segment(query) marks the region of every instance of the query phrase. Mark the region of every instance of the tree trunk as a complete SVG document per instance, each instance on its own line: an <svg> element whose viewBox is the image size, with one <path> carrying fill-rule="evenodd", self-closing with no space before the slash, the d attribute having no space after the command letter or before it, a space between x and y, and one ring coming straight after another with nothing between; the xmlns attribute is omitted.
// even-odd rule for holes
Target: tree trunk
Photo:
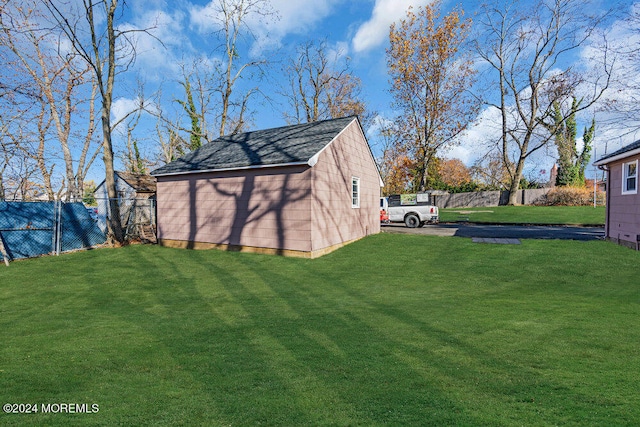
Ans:
<svg viewBox="0 0 640 427"><path fill-rule="evenodd" d="M510 184L509 190L509 194L508 205L511 206L519 205L520 204L517 198L520 181L523 174L524 164L525 158L520 158L516 167L516 171Z"/></svg>
<svg viewBox="0 0 640 427"><path fill-rule="evenodd" d="M107 219L107 225L109 237L115 242L122 243L124 239L120 215L119 205L115 179L115 174L113 157L113 151L111 139L109 113L109 109L106 102L102 110L103 144L103 159L105 166L105 184L109 200L109 215Z"/></svg>
<svg viewBox="0 0 640 427"><path fill-rule="evenodd" d="M111 135L111 129L110 116L112 101L116 58L115 60L116 39L113 20L114 15L117 4L117 0L111 0L111 5L107 11L108 53L107 65L108 69L106 89L102 94L102 102L103 152L103 159L105 166L105 183L109 199L110 215L107 222L110 237L118 243L124 243L124 237L121 222L119 203L115 179L114 160L114 156ZM99 84L103 84L101 76L98 77ZM95 60L99 61L99 54Z"/></svg>
<svg viewBox="0 0 640 427"><path fill-rule="evenodd" d="M419 185L417 189L418 192L423 192L427 190L427 182L429 170L428 171L429 163L429 159L422 159L421 165L420 168L420 174Z"/></svg>
<svg viewBox="0 0 640 427"><path fill-rule="evenodd" d="M518 204L517 197L517 191L519 187L519 180L513 180L510 185L509 190L509 194L508 201L507 205L512 206L514 206Z"/></svg>
<svg viewBox="0 0 640 427"><path fill-rule="evenodd" d="M46 105L41 101L41 106L42 108L38 118L38 148L34 159L42 175L44 187L49 201L55 200L55 194L52 187L51 176L53 169L50 172L47 168L45 160L46 133L50 125L50 120L45 121Z"/></svg>

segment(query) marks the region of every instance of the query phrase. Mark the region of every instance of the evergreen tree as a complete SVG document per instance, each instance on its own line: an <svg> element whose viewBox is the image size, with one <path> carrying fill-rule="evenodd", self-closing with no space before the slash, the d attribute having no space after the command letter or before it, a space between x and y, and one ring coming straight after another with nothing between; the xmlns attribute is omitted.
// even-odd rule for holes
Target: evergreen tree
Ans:
<svg viewBox="0 0 640 427"><path fill-rule="evenodd" d="M191 121L190 142L189 148L192 152L202 146L201 139L202 132L201 131L199 116L198 116L189 80L186 76L185 81L180 83L185 89L187 101L177 101L184 109L188 115Z"/></svg>
<svg viewBox="0 0 640 427"><path fill-rule="evenodd" d="M558 153L558 172L556 180L556 185L561 186L572 186L581 187L585 185L585 170L591 156L591 151L595 130L595 118L592 122L590 127L584 129L583 136L583 145L582 150L578 150L576 142L577 128L576 117L576 113L579 109L581 101L573 97L572 104L569 112L565 117L559 103L555 103L552 117L554 124L544 124L550 130L555 129L554 138Z"/></svg>

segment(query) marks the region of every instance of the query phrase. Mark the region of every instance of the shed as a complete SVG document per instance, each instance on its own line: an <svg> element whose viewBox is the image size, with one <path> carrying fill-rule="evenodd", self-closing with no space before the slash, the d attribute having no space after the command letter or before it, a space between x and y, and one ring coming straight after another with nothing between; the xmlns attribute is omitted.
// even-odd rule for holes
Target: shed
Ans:
<svg viewBox="0 0 640 427"><path fill-rule="evenodd" d="M115 171L116 190L120 199L147 199L153 197L156 191L156 180L153 176L145 174L137 174L129 172ZM107 193L105 180L96 187L94 194L96 198L103 199L107 199Z"/></svg>
<svg viewBox="0 0 640 427"><path fill-rule="evenodd" d="M640 194L638 190L639 180L638 165L640 158L640 140L639 140L605 156L596 161L594 165L607 172L607 194L605 228L605 237L609 240L625 246L640 250Z"/></svg>
<svg viewBox="0 0 640 427"><path fill-rule="evenodd" d="M142 238L146 240L155 240L155 216L156 178L147 174L138 174L129 172L115 171L115 177L116 189L118 196L121 219L121 222L127 238ZM95 188L94 196L98 204L98 224L102 230L106 232L106 220L110 213L107 189L104 181Z"/></svg>
<svg viewBox="0 0 640 427"><path fill-rule="evenodd" d="M379 199L382 182L371 151L358 118L353 116L343 118L255 131L221 137L193 152L152 172L157 179L157 229L159 243L167 246L190 248L218 248L227 250L261 252L312 258L322 255L367 235L379 232Z"/></svg>

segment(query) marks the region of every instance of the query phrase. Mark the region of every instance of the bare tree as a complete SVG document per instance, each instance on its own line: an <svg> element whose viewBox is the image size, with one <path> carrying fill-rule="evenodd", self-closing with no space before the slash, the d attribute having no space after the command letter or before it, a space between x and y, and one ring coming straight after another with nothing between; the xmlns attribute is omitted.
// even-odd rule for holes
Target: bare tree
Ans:
<svg viewBox="0 0 640 427"><path fill-rule="evenodd" d="M54 120L49 113L49 107L45 98L33 98L33 106L28 110L29 114L25 116L17 117L3 137L4 141L3 146L9 148L11 156L7 157L7 162L11 161L20 167L11 169L23 171L29 175L18 179L14 177L13 182L22 182L16 187L21 188L21 197L28 193L24 191L27 181L30 187L41 189L49 200L56 200L56 194L60 194L64 187L64 178L57 191L54 188L54 171L56 164L52 159L53 155L49 155L47 149L52 145L50 141L51 137L50 129Z"/></svg>
<svg viewBox="0 0 640 427"><path fill-rule="evenodd" d="M344 56L340 50L331 50L325 40L318 42L309 41L298 46L296 57L290 59L288 64L283 70L289 77L286 88L281 91L284 96L288 101L291 112L284 112L286 120L291 123L312 122L325 119L356 115L362 116L365 112L365 104L360 99L361 81L353 75L349 65L349 58Z"/></svg>
<svg viewBox="0 0 640 427"><path fill-rule="evenodd" d="M0 200L5 200L7 193L7 184L10 180L14 164L18 163L22 160L28 161L28 157L23 155L22 148L23 147L22 140L18 135L19 131L24 123L22 119L24 111L14 111L15 104L10 101L8 103L6 98L11 98L12 92L7 92L0 95L0 193Z"/></svg>
<svg viewBox="0 0 640 427"><path fill-rule="evenodd" d="M202 105L209 105L207 100L205 104L199 103L206 93L200 89L204 88L199 79L192 74L183 67L183 75L191 82L195 82L195 89L192 93L196 107L195 117L200 125L201 133L195 133L193 127L188 127L183 124L184 103L173 99L174 102L163 102L163 92L161 87L146 101L142 104L136 115L144 112L156 118L155 127L156 155L151 159L146 160L150 167L167 164L182 156L189 151L193 143L193 139L199 136L200 141L209 142L209 133L203 128L206 124L201 114L206 110L197 108ZM188 140L183 138L181 134L189 134Z"/></svg>
<svg viewBox="0 0 640 427"><path fill-rule="evenodd" d="M148 29L119 29L115 22L121 15L126 3L119 4L118 0L82 0L80 8L74 16L62 8L70 6L54 0L45 0L45 4L57 23L59 28L72 45L74 52L86 62L94 74L101 103L102 141L102 150L105 169L105 184L109 200L110 214L107 221L108 236L111 241L119 243L124 242L115 178L112 132L115 126L111 122L111 111L116 74L120 71L126 71L135 59L135 46L131 37L134 32L144 32L148 34Z"/></svg>
<svg viewBox="0 0 640 427"><path fill-rule="evenodd" d="M631 5L631 9L622 11L624 17L613 24L625 37L621 37L616 43L611 43L611 49L616 53L618 60L616 64L615 77L612 81L611 89L607 94L600 108L605 113L602 123L614 128L622 127L623 136L631 134L636 135L640 129L640 111L638 107L640 99L640 44L632 42L640 35L640 6L636 3Z"/></svg>
<svg viewBox="0 0 640 427"><path fill-rule="evenodd" d="M3 134L0 134L0 149L2 149L2 158L0 158L0 200L30 200L36 196L43 188L36 176L37 170L37 166L30 155L25 155L27 146L23 144L16 144L16 141L20 142L20 125L14 129L5 127L3 123L2 128ZM9 129L9 133L3 133Z"/></svg>
<svg viewBox="0 0 640 427"><path fill-rule="evenodd" d="M9 133L9 126L2 121L2 117L0 114L0 150L2 157L0 157L0 201L4 201L6 197L4 176L8 169L11 161L15 154L15 145L8 139Z"/></svg>
<svg viewBox="0 0 640 427"><path fill-rule="evenodd" d="M185 99L173 99L181 108L179 115L186 114L188 121L188 126L183 125L181 120L177 117L173 119L168 115L166 109L162 107L162 103L158 100L152 113L163 123L163 127L170 126L174 132L189 134L189 140L188 149L193 150L198 148L204 143L210 142L219 136L216 130L213 130L219 116L214 96L221 83L221 79L216 77L216 73L211 73L210 68L218 69L218 65L202 58L196 58L190 65L181 64L181 79L177 82L185 91ZM163 95L159 92L156 98L161 99Z"/></svg>
<svg viewBox="0 0 640 427"><path fill-rule="evenodd" d="M223 135L237 133L247 129L251 123L249 111L253 98L262 93L258 85L251 82L262 80L268 61L261 57L254 57L242 50L256 40L252 26L258 19L270 18L274 16L268 0L215 0L207 10L212 13L208 16L215 30L212 35L214 47L213 54L222 58L207 59L199 57L181 65L181 75L177 83L184 89L184 98L175 98L171 100L180 106L179 111L172 111L161 102L163 96L160 92L156 95L157 100L148 112L157 118L158 122L156 126L161 147L161 162L168 162L185 150L192 150ZM185 145L185 138L190 142Z"/></svg>
<svg viewBox="0 0 640 427"><path fill-rule="evenodd" d="M253 18L267 18L273 16L269 1L265 0L215 0L214 7L214 13L211 17L217 29L216 35L221 44L224 60L216 63L216 67L214 71L218 83L213 89L220 99L219 108L218 132L219 136L231 133L238 133L246 127L247 121L246 115L250 99L261 91L257 85L246 89L238 96L239 90L238 83L250 73L263 74L263 68L267 63L266 59L259 59L242 61L240 54L242 41L255 40L250 23Z"/></svg>
<svg viewBox="0 0 640 427"><path fill-rule="evenodd" d="M4 197L12 198L21 197L24 201L35 195L33 191L42 189L50 200L56 198L51 178L55 165L44 153L47 146L51 121L46 100L38 96L31 86L23 81L12 81L4 87L8 90L0 96L0 143L2 150L2 159L0 159L0 168L2 187L0 191ZM10 69L7 61L5 70Z"/></svg>
<svg viewBox="0 0 640 427"><path fill-rule="evenodd" d="M498 190L505 190L510 184L510 179L507 166L506 168L502 154L496 149L491 149L483 156L476 161L470 169L470 173L473 180L489 189Z"/></svg>
<svg viewBox="0 0 640 427"><path fill-rule="evenodd" d="M211 130L207 125L212 106L212 93L209 89L207 73L201 73L196 70L189 70L183 64L182 71L184 80L178 82L186 91L191 93L191 97L187 94L187 101L173 98L170 103L163 99L162 87L146 102L140 107L148 114L156 118L155 128L157 156L148 160L148 166L163 165L175 160L192 150L215 139ZM188 119L188 124L184 123L185 113ZM186 134L186 138L182 136Z"/></svg>
<svg viewBox="0 0 640 427"><path fill-rule="evenodd" d="M78 64L73 53L62 57L50 48L57 43L53 33L37 23L44 19L37 8L38 4L27 2L16 6L0 16L0 23L4 45L14 54L17 70L31 79L33 91L37 91L40 110L37 114L39 148L37 152L40 157L37 161L43 176L45 188L50 199L54 197L50 175L45 172L48 161L45 157L52 142L47 141L51 126L55 131L55 140L60 147L53 152L61 152L65 169L66 195L67 200L80 200L82 196L82 187L86 173L97 153L91 155L90 151L93 145L94 121L95 84L89 100L88 128L84 136L78 135L81 142L78 159L74 159L72 148L75 142L74 127L75 116L79 115L82 102L78 91L88 79L89 69L85 64Z"/></svg>
<svg viewBox="0 0 640 427"><path fill-rule="evenodd" d="M48 141L50 130L53 120L53 115L48 114L48 106L45 98L40 98L40 112L36 115L37 129L34 140L37 140L37 147L34 151L29 149L27 144L22 143L21 147L22 151L33 159L37 165L43 180L44 189L47 194L48 200L55 200L55 194L52 183L52 175L56 164L50 164L45 153L48 145ZM25 137L21 128L15 136L23 141L27 141L31 138Z"/></svg>
<svg viewBox="0 0 640 427"><path fill-rule="evenodd" d="M124 123L126 126L126 151L122 156L126 171L137 174L147 174L149 165L152 163L143 156L140 150L140 140L134 136L134 132L139 123L144 109L136 109L134 114L130 115L129 119Z"/></svg>
<svg viewBox="0 0 640 427"><path fill-rule="evenodd" d="M609 85L613 61L605 52L600 57L600 74L590 81L588 73L565 64L575 52L595 36L604 16L593 18L584 12L590 8L582 1L572 0L542 0L526 11L520 3L513 2L506 4L499 2L485 6L483 18L480 22L482 35L477 40L476 51L489 66L494 75L490 79L497 84L498 100L488 102L490 107L498 109L501 115L501 134L499 148L510 177L509 192L509 204L515 204L526 161L535 153L549 145L556 131L545 126L554 113L554 103L563 106L569 104L577 89L583 88L582 103L575 114L592 106L602 95Z"/></svg>
<svg viewBox="0 0 640 427"><path fill-rule="evenodd" d="M33 82L21 68L19 62L11 49L11 44L6 32L14 30L13 19L15 12L14 5L7 0L2 0L0 4L0 60L3 65L3 72L0 78L0 141L2 145L2 162L0 167L2 174L2 189L3 197L14 198L18 196L20 188L25 188L21 185L19 173L28 171L29 179L34 180L35 165L33 161L34 148L32 143L35 135L33 123L33 118L38 115L41 98L40 94Z"/></svg>
<svg viewBox="0 0 640 427"><path fill-rule="evenodd" d="M173 161L185 154L189 145L176 131L176 125L162 125L159 120L156 125L156 132L160 146L160 157L157 163L163 165Z"/></svg>
<svg viewBox="0 0 640 427"><path fill-rule="evenodd" d="M4 201L6 197L5 193L4 180L4 175L7 168L10 160L12 156L8 151L4 151L5 150L4 143L0 143L0 146L3 150L3 156L0 163L0 201Z"/></svg>
<svg viewBox="0 0 640 427"><path fill-rule="evenodd" d="M401 112L396 121L396 141L413 161L414 188L419 191L427 189L430 164L440 151L455 143L459 135L464 132L477 113L477 103L469 91L474 79L475 71L469 58L464 56L462 49L471 25L471 19L463 19L463 10L455 9L445 16L440 16L441 3L438 1L418 9L415 13L410 7L404 19L390 28L390 46L387 51L387 60L391 81L391 92L394 98L394 104Z"/></svg>

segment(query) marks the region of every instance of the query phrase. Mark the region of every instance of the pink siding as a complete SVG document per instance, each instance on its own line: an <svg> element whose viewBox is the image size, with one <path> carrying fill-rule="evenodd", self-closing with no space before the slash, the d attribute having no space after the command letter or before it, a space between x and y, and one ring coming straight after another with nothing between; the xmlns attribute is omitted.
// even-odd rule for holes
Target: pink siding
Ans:
<svg viewBox="0 0 640 427"><path fill-rule="evenodd" d="M313 167L301 166L255 169L158 177L157 196L158 239L170 241L193 242L276 249L285 251L318 252L380 231L379 214L380 178L368 145L357 121L353 121L320 155L318 161ZM360 208L352 208L351 187L352 177L360 178Z"/></svg>
<svg viewBox="0 0 640 427"><path fill-rule="evenodd" d="M379 175L365 138L358 123L354 121L320 154L318 162L312 169L313 179L312 221L313 225L311 232L313 251L380 232L379 211L380 183ZM360 208L352 208L352 196L351 189L352 177L360 177Z"/></svg>
<svg viewBox="0 0 640 427"><path fill-rule="evenodd" d="M277 168L158 177L157 207L158 213L158 239L282 249L300 251L311 251L310 189L309 167L299 167Z"/></svg>
<svg viewBox="0 0 640 427"><path fill-rule="evenodd" d="M622 161L609 164L608 185L607 183L608 200L606 224L606 237L624 243L626 242L631 246L635 247L640 231L640 193L622 195L622 167L624 163L638 159L640 156L634 157L630 157Z"/></svg>

